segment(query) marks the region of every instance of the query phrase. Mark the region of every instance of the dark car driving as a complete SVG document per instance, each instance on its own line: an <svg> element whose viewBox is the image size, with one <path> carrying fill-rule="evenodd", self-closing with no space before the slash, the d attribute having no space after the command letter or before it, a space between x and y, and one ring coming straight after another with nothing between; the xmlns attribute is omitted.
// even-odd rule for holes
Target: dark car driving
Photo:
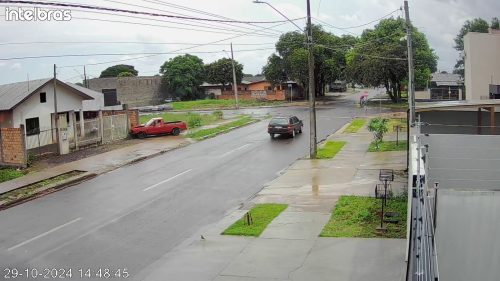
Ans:
<svg viewBox="0 0 500 281"><path fill-rule="evenodd" d="M268 127L268 132L273 139L276 134L287 135L294 137L298 133L302 133L303 124L301 120L295 116L291 116L287 117L275 117L270 120Z"/></svg>

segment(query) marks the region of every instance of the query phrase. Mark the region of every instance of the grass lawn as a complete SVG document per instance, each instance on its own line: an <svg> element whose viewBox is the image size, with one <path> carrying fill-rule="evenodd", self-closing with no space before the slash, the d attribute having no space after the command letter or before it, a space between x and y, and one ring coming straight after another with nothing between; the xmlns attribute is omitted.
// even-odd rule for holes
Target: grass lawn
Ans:
<svg viewBox="0 0 500 281"><path fill-rule="evenodd" d="M366 119L362 118L356 118L358 119L354 119L350 124L344 131L344 133L355 133L365 125L366 121Z"/></svg>
<svg viewBox="0 0 500 281"><path fill-rule="evenodd" d="M320 235L322 237L349 237L372 238L376 237L393 238L406 238L406 221L407 203L406 196L397 197L387 200L387 206L383 208L385 212L399 212L401 221L397 223L383 223L387 228L387 232L380 232L375 229L380 225L380 219L381 199L369 197L353 196L341 196L336 205L330 220L323 229Z"/></svg>
<svg viewBox="0 0 500 281"><path fill-rule="evenodd" d="M400 140L398 144L399 145L396 145L396 141L383 141L383 142L379 144L379 149L377 149L375 144L376 143L372 142L369 147L368 152L377 152L396 151L403 151L407 149L407 141L405 140Z"/></svg>
<svg viewBox="0 0 500 281"><path fill-rule="evenodd" d="M330 159L334 157L342 148L346 143L345 141L327 141L326 144L317 150L317 159Z"/></svg>
<svg viewBox="0 0 500 281"><path fill-rule="evenodd" d="M190 116L197 115L201 117L201 126L206 125L212 124L220 120L218 117L213 114L209 114L187 113L162 113L160 114L152 114L144 115L140 116L140 124L144 124L152 118L158 117L162 117L166 122L173 121L183 121L187 123L190 117Z"/></svg>
<svg viewBox="0 0 500 281"><path fill-rule="evenodd" d="M249 116L244 116L234 121L221 125L214 128L207 129L203 129L190 133L187 134L187 137L192 138L198 140L200 140L208 136L214 136L221 133L234 128L240 127L249 123L253 122L255 119L254 119Z"/></svg>
<svg viewBox="0 0 500 281"><path fill-rule="evenodd" d="M388 127L390 131L394 131L394 126L398 125L401 126L401 132L406 132L407 130L407 119L405 118L390 118L388 123Z"/></svg>
<svg viewBox="0 0 500 281"><path fill-rule="evenodd" d="M258 237L265 229L269 223L283 211L289 206L285 204L258 204L249 211L253 220L253 224L248 225L246 221L246 216L244 216L228 228L221 234L225 235L230 235L253 236Z"/></svg>
<svg viewBox="0 0 500 281"><path fill-rule="evenodd" d="M218 108L222 109L225 108L235 108L235 100L227 100L207 99L204 100L186 101L173 102L172 105L174 110L190 110L197 109ZM239 100L239 105L242 107L256 106L273 105L277 105L282 104L287 102L285 101L268 101L246 100Z"/></svg>
<svg viewBox="0 0 500 281"><path fill-rule="evenodd" d="M15 169L5 168L4 169L0 169L0 183L3 182L7 181L23 176L24 174L23 172Z"/></svg>

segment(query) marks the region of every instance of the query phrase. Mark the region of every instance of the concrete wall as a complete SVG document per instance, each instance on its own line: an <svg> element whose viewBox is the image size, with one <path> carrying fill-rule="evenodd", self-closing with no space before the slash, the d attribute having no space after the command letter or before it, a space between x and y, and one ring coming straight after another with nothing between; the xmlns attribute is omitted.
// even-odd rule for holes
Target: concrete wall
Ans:
<svg viewBox="0 0 500 281"><path fill-rule="evenodd" d="M500 85L500 34L480 33L470 32L464 36L465 68L465 76L466 100L476 99L478 100L482 97L489 95L489 84Z"/></svg>
<svg viewBox="0 0 500 281"><path fill-rule="evenodd" d="M421 116L421 121L430 125L422 126L422 133L426 134L478 134L478 127L477 129L478 120L477 111L450 111L432 111L416 113ZM490 125L490 112L483 110L482 113L482 123L481 134L492 134L491 129L486 127ZM500 126L500 112L496 112L496 126ZM496 128L495 134L500 134L500 128Z"/></svg>
<svg viewBox="0 0 500 281"><path fill-rule="evenodd" d="M435 182L438 182L440 189L483 190L500 190L500 136L492 135L461 135L439 134L431 134L422 138L422 143L428 145L429 154L426 160L428 184L433 187Z"/></svg>
<svg viewBox="0 0 500 281"><path fill-rule="evenodd" d="M102 78L97 78L88 80L89 88L100 93L104 89L116 89L118 101L122 104L127 104L131 107L161 104L165 96L161 91L161 76L140 76L138 77L124 77Z"/></svg>
<svg viewBox="0 0 500 281"><path fill-rule="evenodd" d="M500 271L500 193L491 191L469 191L439 190L437 219L436 240L440 276L440 280L467 281L475 280L488 281L499 281Z"/></svg>

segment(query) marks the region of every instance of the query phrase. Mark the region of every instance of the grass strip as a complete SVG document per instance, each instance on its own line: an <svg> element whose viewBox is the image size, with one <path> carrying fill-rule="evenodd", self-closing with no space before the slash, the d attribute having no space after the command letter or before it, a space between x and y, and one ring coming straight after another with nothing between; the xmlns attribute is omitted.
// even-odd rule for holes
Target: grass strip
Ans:
<svg viewBox="0 0 500 281"><path fill-rule="evenodd" d="M2 168L4 169L0 169L0 183L7 181L23 176L24 174L23 172L15 169L7 168Z"/></svg>
<svg viewBox="0 0 500 281"><path fill-rule="evenodd" d="M355 133L365 125L366 121L366 119L362 118L356 118L358 119L354 119L350 124L344 131L344 133Z"/></svg>
<svg viewBox="0 0 500 281"><path fill-rule="evenodd" d="M387 232L380 232L375 229L380 225L381 199L377 199L372 197L350 196L341 196L337 202L331 218L322 231L320 237L347 237L370 238L380 237L383 238L406 238L406 224L407 200L405 195L388 199L384 212L398 212L400 221L396 223L383 223L387 228Z"/></svg>
<svg viewBox="0 0 500 281"><path fill-rule="evenodd" d="M370 143L370 145L368 149L368 152L377 152L398 151L403 151L407 149L407 141L405 140L401 140L397 143L396 141L384 141L379 144L379 148L377 150L376 143L374 142Z"/></svg>
<svg viewBox="0 0 500 281"><path fill-rule="evenodd" d="M0 196L0 201L5 201L4 204L7 204L13 201L21 200L32 196L36 194L39 190L48 185L54 184L78 175L84 173L83 171L73 171L66 173L50 178L19 188L2 194Z"/></svg>
<svg viewBox="0 0 500 281"><path fill-rule="evenodd" d="M200 140L210 136L214 136L225 132L229 130L243 126L252 122L255 120L249 116L244 116L234 121L218 126L214 128L204 129L199 130L192 133L188 133L186 137L192 138L198 140Z"/></svg>
<svg viewBox="0 0 500 281"><path fill-rule="evenodd" d="M246 215L241 218L228 228L221 234L225 235L256 236L257 238L264 231L268 224L282 212L286 209L288 205L284 204L258 204L249 211L253 220L253 224L249 225L247 224Z"/></svg>
<svg viewBox="0 0 500 281"><path fill-rule="evenodd" d="M229 108L235 108L235 100L227 100L207 99L204 100L186 101L173 102L172 105L174 110L190 110L203 109L216 108L220 109ZM239 100L239 107L260 106L265 106L278 105L286 103L286 101L269 101L247 100Z"/></svg>
<svg viewBox="0 0 500 281"><path fill-rule="evenodd" d="M317 150L317 159L332 159L342 148L346 143L345 141L327 141L326 144Z"/></svg>
<svg viewBox="0 0 500 281"><path fill-rule="evenodd" d="M144 125L148 121L153 118L159 117L163 118L165 122L179 121L183 121L187 123L192 116L200 116L201 120L201 126L213 124L221 120L220 118L213 114L203 114L187 112L188 113L169 113L153 114L149 114L140 116L140 123Z"/></svg>

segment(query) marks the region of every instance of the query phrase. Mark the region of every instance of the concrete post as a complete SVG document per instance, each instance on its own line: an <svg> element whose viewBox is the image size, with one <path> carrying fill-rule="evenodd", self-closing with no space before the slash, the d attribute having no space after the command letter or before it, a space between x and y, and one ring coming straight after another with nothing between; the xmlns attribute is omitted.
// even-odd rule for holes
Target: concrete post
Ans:
<svg viewBox="0 0 500 281"><path fill-rule="evenodd" d="M85 135L84 131L85 133L84 125L85 127L84 122L84 118L83 109L80 109L79 113L80 125L80 134L82 137Z"/></svg>
<svg viewBox="0 0 500 281"><path fill-rule="evenodd" d="M70 118L72 122L73 132L73 137L75 144L75 149L78 150L79 148L79 144L77 128L76 121L76 116L75 111L70 111L70 114L71 118Z"/></svg>
<svg viewBox="0 0 500 281"><path fill-rule="evenodd" d="M99 115L99 133L101 141L102 144L103 141L103 134L104 128L103 119L103 115L102 110L99 110L98 117Z"/></svg>
<svg viewBox="0 0 500 281"><path fill-rule="evenodd" d="M20 127L21 140L22 144L24 157L23 162L23 168L27 168L28 156L26 144L25 128L23 124L21 124Z"/></svg>

